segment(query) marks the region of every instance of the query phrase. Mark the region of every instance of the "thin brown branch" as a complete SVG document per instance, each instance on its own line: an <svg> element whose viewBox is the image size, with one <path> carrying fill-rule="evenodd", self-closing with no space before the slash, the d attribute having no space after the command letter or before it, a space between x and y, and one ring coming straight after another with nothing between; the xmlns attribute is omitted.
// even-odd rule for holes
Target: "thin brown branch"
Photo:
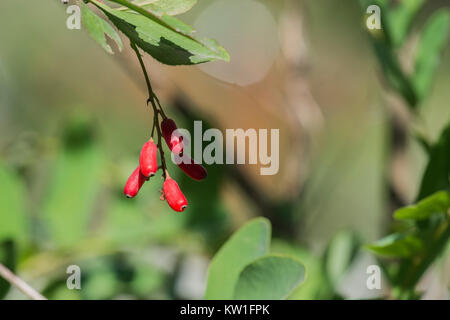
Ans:
<svg viewBox="0 0 450 320"><path fill-rule="evenodd" d="M2 277L12 285L21 291L30 298L34 300L48 300L29 285L27 283L17 276L15 274L2 264L0 262L0 276Z"/></svg>

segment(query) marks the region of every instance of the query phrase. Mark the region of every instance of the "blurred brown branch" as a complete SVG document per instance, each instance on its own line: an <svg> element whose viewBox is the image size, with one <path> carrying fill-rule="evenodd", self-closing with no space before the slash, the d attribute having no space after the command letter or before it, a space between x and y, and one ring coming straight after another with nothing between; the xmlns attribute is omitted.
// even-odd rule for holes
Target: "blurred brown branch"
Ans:
<svg viewBox="0 0 450 320"><path fill-rule="evenodd" d="M6 267L4 265L0 263L0 276L2 277L12 285L21 291L30 298L34 300L48 300L19 277L18 277Z"/></svg>

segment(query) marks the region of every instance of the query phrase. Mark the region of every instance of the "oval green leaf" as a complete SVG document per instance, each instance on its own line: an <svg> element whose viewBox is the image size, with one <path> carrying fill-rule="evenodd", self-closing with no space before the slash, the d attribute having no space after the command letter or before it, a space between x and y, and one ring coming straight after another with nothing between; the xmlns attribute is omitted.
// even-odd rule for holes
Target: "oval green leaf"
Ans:
<svg viewBox="0 0 450 320"><path fill-rule="evenodd" d="M258 259L247 265L240 274L235 288L234 299L244 300L276 300L285 299L305 280L305 269L302 263L293 257L269 255Z"/></svg>
<svg viewBox="0 0 450 320"><path fill-rule="evenodd" d="M257 218L248 223L236 232L220 249L211 262L208 273L208 281L205 295L205 299L232 299L235 285L243 268L252 261L267 254L269 250L270 243L271 229L269 221L263 218Z"/></svg>

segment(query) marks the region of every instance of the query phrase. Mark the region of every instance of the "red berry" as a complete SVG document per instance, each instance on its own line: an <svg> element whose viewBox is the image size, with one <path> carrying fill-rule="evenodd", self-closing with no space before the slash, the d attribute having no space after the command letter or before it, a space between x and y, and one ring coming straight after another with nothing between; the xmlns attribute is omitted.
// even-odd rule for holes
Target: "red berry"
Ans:
<svg viewBox="0 0 450 320"><path fill-rule="evenodd" d="M201 181L202 180L206 178L207 174L207 170L201 165L196 163L191 159L187 158L190 160L186 162L187 155L184 156L185 161L181 162L183 163L178 164L178 167L183 171L190 177L195 180Z"/></svg>
<svg viewBox="0 0 450 320"><path fill-rule="evenodd" d="M144 144L141 150L140 157L140 169L142 174L147 178L152 176L156 173L157 169L157 147L152 138Z"/></svg>
<svg viewBox="0 0 450 320"><path fill-rule="evenodd" d="M128 179L125 186L124 191L125 196L129 198L134 198L138 193L140 189L146 180L146 177L143 176L141 172L139 165L133 172Z"/></svg>
<svg viewBox="0 0 450 320"><path fill-rule="evenodd" d="M183 138L182 136L175 133L174 133L177 129L177 127L175 123L172 119L166 118L161 123L161 128L162 134L169 148L174 154L179 155L183 150Z"/></svg>
<svg viewBox="0 0 450 320"><path fill-rule="evenodd" d="M176 181L169 177L165 180L165 181L163 185L163 190L165 198L172 209L178 212L180 212L184 211L187 206L187 201L185 197L181 191Z"/></svg>

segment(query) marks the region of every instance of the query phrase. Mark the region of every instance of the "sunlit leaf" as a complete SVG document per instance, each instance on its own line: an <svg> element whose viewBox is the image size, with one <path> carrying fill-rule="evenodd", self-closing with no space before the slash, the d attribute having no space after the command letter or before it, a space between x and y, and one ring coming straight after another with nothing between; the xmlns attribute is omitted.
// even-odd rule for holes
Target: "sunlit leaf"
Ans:
<svg viewBox="0 0 450 320"><path fill-rule="evenodd" d="M187 65L200 63L217 60L229 61L229 56L225 49L216 42L208 39L195 39L189 34L193 31L184 24L173 17L167 18L162 18L128 2L123 0L112 0L119 4L125 5L137 12L124 11L112 9L106 5L95 0L89 0L101 9L116 27L124 33L134 43L153 57L164 64L173 65Z"/></svg>
<svg viewBox="0 0 450 320"><path fill-rule="evenodd" d="M429 218L432 215L438 213L446 213L450 206L450 193L446 191L441 191L443 192L438 192L424 199L417 204L405 207L398 210L393 214L396 219L404 219L421 220Z"/></svg>
<svg viewBox="0 0 450 320"><path fill-rule="evenodd" d="M173 16L174 15L178 15L184 13L188 11L196 4L197 0L137 0L132 3L143 8L153 13L161 16L164 14ZM129 9L125 7L119 9L128 11Z"/></svg>
<svg viewBox="0 0 450 320"><path fill-rule="evenodd" d="M94 13L83 1L80 1L81 7L82 20L83 24L88 32L94 40L98 42L108 53L113 54L113 51L110 46L107 42L106 35L113 39L117 45L120 51L123 47L123 45L120 37L114 28L107 22Z"/></svg>
<svg viewBox="0 0 450 320"><path fill-rule="evenodd" d="M380 255L395 257L408 257L419 251L423 248L423 244L421 240L415 236L403 234L399 234L395 233L397 234L392 234L386 237L366 246L369 249Z"/></svg>

